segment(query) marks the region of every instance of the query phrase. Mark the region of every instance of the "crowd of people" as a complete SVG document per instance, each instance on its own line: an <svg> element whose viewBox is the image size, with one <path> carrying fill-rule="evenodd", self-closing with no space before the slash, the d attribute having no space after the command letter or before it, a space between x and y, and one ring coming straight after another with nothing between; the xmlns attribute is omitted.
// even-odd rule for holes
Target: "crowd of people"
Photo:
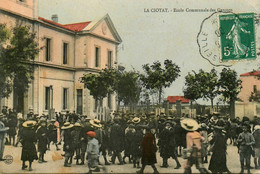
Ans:
<svg viewBox="0 0 260 174"><path fill-rule="evenodd" d="M44 156L49 149L51 143L55 145L57 151L61 150L61 145L63 148L64 167L70 167L74 160L77 165L81 165L88 164L89 172L98 172L102 169L100 159L104 159L104 165L114 165L118 160L118 165L123 165L127 163L133 164L133 168L139 168L138 173L143 173L146 166L150 164L155 173L159 173L155 165L157 162L156 153L159 153L163 161L161 167L168 168L168 158L174 159L175 163L175 169L179 169L181 165L178 158L183 157L186 161L183 167L185 173L192 173L191 168L195 164L200 173L222 173L224 172L231 173L227 166L227 161L226 154L228 142L237 147L240 159L241 169L241 174L246 170L250 173L251 156L254 156L254 168L259 169L260 163L260 119L257 117L250 121L246 116L241 121L239 118L233 119L226 117L222 117L216 113L212 115L206 115L201 117L193 118L167 116L163 113L157 115L153 112L147 114L143 113L132 113L114 112L112 120L102 121L95 119L91 119L85 115L79 115L74 112L63 114L57 112L55 118L51 119L46 115L38 115L31 112L27 115L27 120L13 110L4 108L0 117L0 160L4 160L3 157L4 145L12 145L16 147L21 143L22 147L21 159L22 161L22 170L27 170L32 171L32 162L37 159L39 163L46 163ZM204 168L204 163L209 163L208 169ZM25 164L29 160L29 167ZM208 161L208 155L212 156Z"/></svg>

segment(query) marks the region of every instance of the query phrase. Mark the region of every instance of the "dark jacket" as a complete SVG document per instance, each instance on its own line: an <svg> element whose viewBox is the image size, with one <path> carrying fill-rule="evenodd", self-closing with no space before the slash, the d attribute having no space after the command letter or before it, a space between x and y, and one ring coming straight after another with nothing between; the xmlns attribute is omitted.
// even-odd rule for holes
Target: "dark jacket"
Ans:
<svg viewBox="0 0 260 174"><path fill-rule="evenodd" d="M151 165L157 163L156 156L156 144L154 135L152 133L148 133L143 137L142 144L142 164Z"/></svg>
<svg viewBox="0 0 260 174"><path fill-rule="evenodd" d="M35 130L31 128L23 128L23 131L21 133L21 139L22 149L21 160L26 161L31 161L36 160L38 159L37 154L36 148L34 142L35 144L37 140Z"/></svg>

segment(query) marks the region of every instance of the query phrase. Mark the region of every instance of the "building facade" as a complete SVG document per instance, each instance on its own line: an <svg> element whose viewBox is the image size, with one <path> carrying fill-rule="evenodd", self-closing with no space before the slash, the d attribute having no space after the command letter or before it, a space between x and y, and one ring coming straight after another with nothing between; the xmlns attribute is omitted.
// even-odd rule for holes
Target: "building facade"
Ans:
<svg viewBox="0 0 260 174"><path fill-rule="evenodd" d="M96 106L96 102L81 82L80 84L80 78L87 73L96 73L105 68L117 68L117 50L118 46L122 41L111 20L108 14L96 21L90 21L63 25L59 23L56 15L54 15L52 21L38 16L37 8L37 0L6 0L0 2L0 15L1 23L5 23L9 28L18 24L29 25L32 31L37 33L37 41L41 49L34 62L34 78L31 83L27 93L19 100L14 92L7 98L1 100L1 106L7 106L10 108L15 108L22 112L26 115L32 109L34 113L41 114L49 114L55 112L75 111L80 114L85 114L93 117L97 116ZM111 94L103 100L103 108L107 111L116 109L116 94Z"/></svg>

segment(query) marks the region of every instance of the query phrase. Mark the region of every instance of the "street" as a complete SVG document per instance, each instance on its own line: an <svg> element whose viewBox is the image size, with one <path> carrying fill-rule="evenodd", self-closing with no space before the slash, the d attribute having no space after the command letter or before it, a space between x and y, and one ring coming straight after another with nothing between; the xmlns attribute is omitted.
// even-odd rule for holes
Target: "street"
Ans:
<svg viewBox="0 0 260 174"><path fill-rule="evenodd" d="M83 165L76 165L74 160L71 167L63 167L64 159L55 161L51 160L55 150L55 146L51 144L51 150L46 152L45 159L49 162L45 163L38 163L38 161L34 161L32 165L33 171L28 172L28 169L24 170L21 169L22 163L20 159L21 153L21 146L15 147L9 145L5 146L4 156L9 155L13 156L13 160L5 161L0 162L0 173L87 173L88 169L87 164ZM232 173L239 173L240 169L239 156L237 152L237 147L228 144L227 157L227 165L229 169ZM128 157L126 160L127 164L123 165L117 165L118 161L116 159L116 164L114 165L105 166L107 173L134 173L139 169L133 168L133 164L128 164ZM182 166L180 169L173 169L176 165L173 159L168 160L169 168L161 168L162 162L162 157L161 159L158 152L157 154L157 162L156 167L160 173L183 173L184 170ZM145 173L153 173L152 167L148 166L145 169ZM198 173L198 170L193 165L192 170L193 173ZM251 172L254 173L260 173L260 170L252 169ZM183 166L184 160L180 156L179 161ZM251 166L254 167L253 158L251 158ZM104 164L103 158L101 157L101 163ZM58 153L64 153L61 149ZM209 163L205 165L207 169ZM99 172L104 174L104 171ZM6 164L9 162L10 164ZM209 160L210 162L210 157Z"/></svg>

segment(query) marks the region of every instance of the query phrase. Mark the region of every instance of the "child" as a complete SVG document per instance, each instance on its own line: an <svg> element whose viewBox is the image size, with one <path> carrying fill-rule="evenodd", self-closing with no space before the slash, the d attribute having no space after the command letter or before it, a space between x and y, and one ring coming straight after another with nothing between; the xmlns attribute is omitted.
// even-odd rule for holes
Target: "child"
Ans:
<svg viewBox="0 0 260 174"><path fill-rule="evenodd" d="M87 133L86 131L86 134L88 137L87 155L87 156L89 171L89 173L92 173L92 171L96 172L100 172L100 168L98 167L99 151L99 147L98 140L94 137L96 137L96 133L92 131L88 131Z"/></svg>

